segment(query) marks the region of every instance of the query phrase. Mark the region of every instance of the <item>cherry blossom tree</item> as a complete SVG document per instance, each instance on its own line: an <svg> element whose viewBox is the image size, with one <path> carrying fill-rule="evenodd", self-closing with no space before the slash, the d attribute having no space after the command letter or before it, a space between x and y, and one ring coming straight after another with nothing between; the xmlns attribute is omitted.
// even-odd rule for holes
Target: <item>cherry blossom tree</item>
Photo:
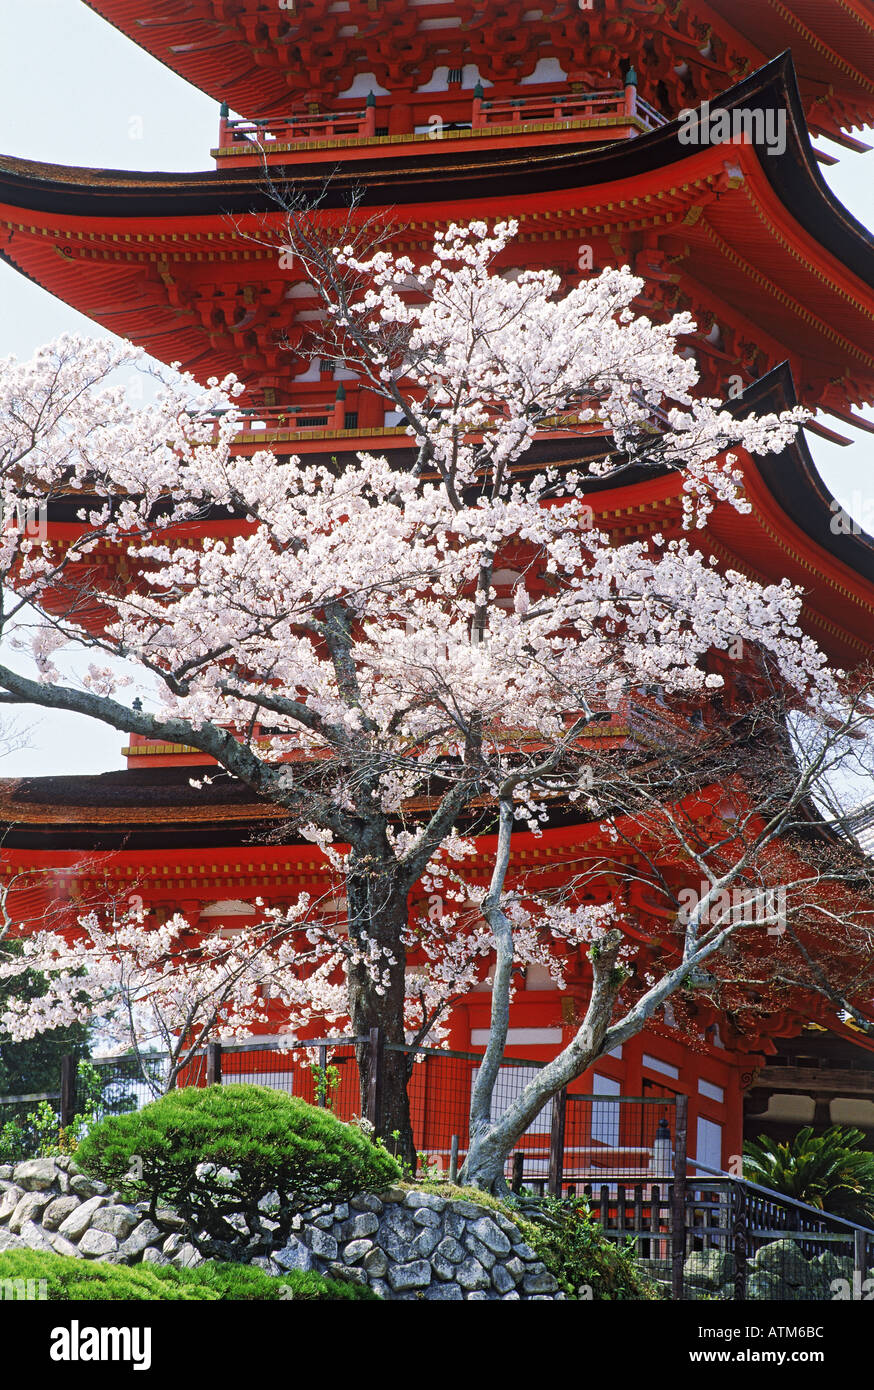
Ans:
<svg viewBox="0 0 874 1390"><path fill-rule="evenodd" d="M685 924L682 951L615 1021L631 950L617 905L517 890L506 881L514 833L540 830L558 805L624 829L643 813L639 801L601 800L618 775L612 760L592 755L591 728L635 688L656 684L680 712L719 699L724 682L711 656L740 646L772 693L826 728L846 730L862 711L799 624L801 597L788 583L766 586L715 568L686 537L615 544L593 527L587 486L631 466L682 472L688 530L702 527L715 500L746 509L734 448L779 452L792 440L805 412L744 418L696 395L697 370L678 342L695 327L684 313L658 325L631 308L643 282L621 267L565 290L550 270L504 277L493 263L515 235L515 225L449 227L423 265L384 248L365 255L357 240L317 241L303 219L290 216L285 237L324 300L323 333L363 382L396 404L416 448L412 468L363 453L350 467L234 452L240 385L166 374L152 404L134 405L112 381L119 369L143 364L137 349L64 337L26 364L0 363L0 486L8 520L0 548L7 658L0 666L5 702L77 711L125 732L195 747L279 809L291 831L317 842L337 876L340 910L305 901L288 913L265 913L249 939L179 960L177 922L165 927L92 917L63 932L33 934L29 959L58 983L38 1019L6 1018L13 1031L50 1025L65 1012L136 999L148 1026L176 1039L176 1060L212 1030L254 1027L268 986L295 1022L347 1023L361 1039L377 1026L391 1044L438 1037L449 1008L494 963L490 1041L474 1094L468 1177L486 1188L500 1184L505 1154L549 1096L647 1019L726 946L740 924L708 927L708 895ZM565 960L582 949L592 961L591 1004L573 1039L497 1122L492 1117L493 1087L505 1045L514 966L546 963L562 984ZM786 811L743 805L746 828L713 891L745 878L796 815L822 769L821 755L803 761ZM405 1054L389 1051L384 1074L383 1127L411 1151ZM74 543L26 534L13 507L19 497L78 521ZM579 462L536 469L536 441L551 430L599 441ZM684 830L680 796L661 797L661 824L697 874L713 860ZM491 882L478 888L463 868L475 835L497 834ZM78 685L61 675L65 648L90 649L97 659ZM446 908L431 916L410 911L416 885L438 890ZM231 539L210 537L191 525L220 514L236 523ZM129 577L121 584L103 557L123 553ZM36 661L36 678L13 664L17 649ZM266 750L254 736L265 725L272 733Z"/></svg>

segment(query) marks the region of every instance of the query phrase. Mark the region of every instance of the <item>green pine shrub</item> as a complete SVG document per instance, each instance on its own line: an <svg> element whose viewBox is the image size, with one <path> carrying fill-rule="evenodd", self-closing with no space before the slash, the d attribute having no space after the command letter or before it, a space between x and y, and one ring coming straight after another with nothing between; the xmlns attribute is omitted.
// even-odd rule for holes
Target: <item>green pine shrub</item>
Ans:
<svg viewBox="0 0 874 1390"><path fill-rule="evenodd" d="M29 1280L38 1297L40 1281L45 1281L44 1291L47 1301L113 1300L132 1301L264 1301L298 1301L381 1300L367 1287L330 1279L312 1272L292 1271L280 1277L271 1277L256 1267L209 1263L190 1269L177 1270L171 1266L139 1264L135 1266L113 1265L31 1250L0 1251L0 1286L13 1280L12 1288L2 1290L6 1298L24 1296Z"/></svg>
<svg viewBox="0 0 874 1390"><path fill-rule="evenodd" d="M401 1172L394 1159L355 1127L339 1120L330 1112L271 1088L242 1084L176 1090L132 1114L109 1117L94 1128L78 1146L76 1164L130 1198L148 1201L151 1219L160 1227L159 1204L173 1207L187 1223L190 1238L203 1256L244 1262L287 1244L295 1215L322 1202L340 1202L357 1193L383 1190L398 1180ZM265 1230L259 1203L270 1193L278 1194L268 1214L276 1229Z"/></svg>

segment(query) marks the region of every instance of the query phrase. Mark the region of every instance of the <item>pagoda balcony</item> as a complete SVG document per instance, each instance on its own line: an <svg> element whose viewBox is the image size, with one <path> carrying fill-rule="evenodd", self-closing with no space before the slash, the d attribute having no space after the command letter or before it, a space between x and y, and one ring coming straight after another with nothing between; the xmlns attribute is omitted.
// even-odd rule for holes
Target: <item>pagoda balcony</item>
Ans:
<svg viewBox="0 0 874 1390"><path fill-rule="evenodd" d="M620 91L594 92L580 95L531 97L500 100L474 99L473 129L488 129L542 122L557 126L570 122L595 121L610 126L622 126L639 123L639 131L650 130L667 123L667 119L640 97L634 84L630 84Z"/></svg>
<svg viewBox="0 0 874 1390"><path fill-rule="evenodd" d="M281 445L285 443L301 444L316 443L327 438L353 438L359 448L365 439L398 436L402 442L408 443L405 423L398 423L396 416L385 408L385 404L373 395L355 388L347 395L342 388L331 399L309 400L294 400L281 406L258 406L238 408L240 419L231 447L234 454L247 454L263 448L270 448L282 453ZM224 412L215 412L217 417Z"/></svg>
<svg viewBox="0 0 874 1390"><path fill-rule="evenodd" d="M666 118L640 96L634 80L621 89L570 94L565 90L501 99L487 99L478 85L470 102L450 101L439 115L432 114L436 100L430 95L426 103L408 104L401 108L377 105L374 98L364 108L255 120L230 118L224 107L220 122L219 145L211 152L219 167L233 165L254 166L284 162L289 153L306 162L318 162L324 149L354 150L363 146L390 146L395 154L399 145L474 138L496 146L525 135L538 137L538 143L557 143L581 137L595 143L633 138L668 123Z"/></svg>
<svg viewBox="0 0 874 1390"><path fill-rule="evenodd" d="M683 746L688 749L704 738L703 727L680 708L655 711L642 703L647 697L646 689L620 698L615 708L606 708L590 713L585 727L577 733L576 748L589 754L621 749ZM164 766L214 766L214 759L193 746L167 742L131 732L127 745L120 749L129 769ZM255 722L244 736L260 754L276 746L290 733ZM547 748L540 736L525 728L507 729L507 736L529 752ZM293 746L281 760L304 761L329 756L325 751L301 753L295 738ZM436 803L433 792L408 804L432 809ZM566 792L560 789L543 792L547 801L561 801ZM495 803L489 794L476 799L476 805L490 806ZM225 726L234 736L243 739L230 724ZM505 597L500 606L511 606L512 598ZM447 764L454 765L455 760L447 750Z"/></svg>
<svg viewBox="0 0 874 1390"><path fill-rule="evenodd" d="M384 401L366 389L353 387L348 395L340 389L332 400L296 401L280 406L239 407L240 421L230 448L234 454L250 454L260 449L269 448L280 454L290 452L281 445L294 444L294 452L306 452L326 439L348 440L353 449L368 447L370 441L379 441L380 447L410 447L410 437L406 421ZM602 437L610 433L603 418L581 419L576 409L567 412L546 417L541 423L542 432L552 438ZM666 428L666 415L661 409L653 407L649 410L648 428L655 433ZM434 408L428 414L440 413ZM225 412L214 412L217 418Z"/></svg>

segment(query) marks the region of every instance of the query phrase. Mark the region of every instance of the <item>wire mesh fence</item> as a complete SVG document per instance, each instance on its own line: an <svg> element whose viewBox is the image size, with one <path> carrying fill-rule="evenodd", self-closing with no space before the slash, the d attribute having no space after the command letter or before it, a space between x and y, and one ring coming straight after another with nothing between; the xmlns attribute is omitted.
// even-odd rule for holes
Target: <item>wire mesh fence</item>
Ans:
<svg viewBox="0 0 874 1390"><path fill-rule="evenodd" d="M677 1126L675 1098L602 1097L564 1092L536 1114L508 1161L506 1177L517 1189L573 1195L586 1184L663 1180L671 1175ZM200 1049L178 1073L173 1084L180 1087L237 1082L268 1085L330 1109L345 1121L361 1115L381 1127L371 1096L377 1093L368 1063L370 1040L347 1037L265 1045L264 1040L231 1042ZM484 1054L386 1044L384 1052L403 1052L407 1067L411 1126L416 1150L433 1172L462 1166L469 1148L469 1119L472 1094ZM139 1108L169 1088L170 1060L165 1052L92 1059L89 1074L76 1077L72 1110L103 1115ZM496 1118L510 1106L544 1063L539 1060L505 1057L497 1074L492 1100L491 1117ZM379 1067L381 1050L374 1052L372 1063Z"/></svg>
<svg viewBox="0 0 874 1390"><path fill-rule="evenodd" d="M298 1041L285 1047L265 1047L262 1041L209 1046L197 1052L176 1074L174 1085L179 1088L220 1083L243 1083L269 1086L334 1110L341 1119L350 1119L359 1112L359 1084L354 1039ZM91 1059L99 1078L99 1086L80 1074L77 1080L76 1107L80 1112L89 1106L99 1116L138 1108L167 1092L172 1064L167 1053L143 1053L138 1057L133 1055Z"/></svg>
<svg viewBox="0 0 874 1390"><path fill-rule="evenodd" d="M240 1084L244 1083L269 1086L331 1110L344 1120L350 1120L361 1113L359 1074L354 1039L318 1039L291 1043L285 1048L265 1048L262 1044L237 1043L222 1046L216 1074L210 1075L208 1067L199 1071L195 1080L180 1078L180 1084L206 1084L211 1081Z"/></svg>
<svg viewBox="0 0 874 1390"><path fill-rule="evenodd" d="M689 1159L687 1152L686 1096L678 1095L635 1097L590 1094L576 1089L559 1092L533 1119L508 1158L504 1175L514 1191L538 1197L548 1193L584 1204L611 1240L632 1245L638 1258L676 1299L811 1301L874 1298L874 1232ZM385 1053L403 1053L407 1066L411 1129L420 1162L429 1173L456 1178L470 1147L469 1106L484 1054L390 1044L371 1038L315 1039L265 1045L264 1039L210 1045L198 1052L174 1078L177 1086L243 1083L271 1086L333 1111L343 1121L362 1116L380 1129L379 1072ZM69 1123L75 1112L102 1116L137 1109L168 1089L171 1062L165 1053L98 1059L62 1067L59 1090L41 1097L0 1098L0 1125L30 1101L44 1099L55 1107L59 1124ZM491 1110L493 1120L510 1107L544 1061L504 1057L496 1079Z"/></svg>
<svg viewBox="0 0 874 1390"><path fill-rule="evenodd" d="M164 1093L169 1069L168 1058L164 1053L144 1053L139 1056L124 1056L92 1059L88 1068L78 1068L75 1080L75 1095L72 1105L74 1114L93 1115L100 1119L107 1115L125 1113L135 1110Z"/></svg>
<svg viewBox="0 0 874 1390"><path fill-rule="evenodd" d="M743 1179L717 1174L689 1178L684 1209L684 1269L683 1296L688 1299L819 1301L871 1298L874 1288L874 1232Z"/></svg>

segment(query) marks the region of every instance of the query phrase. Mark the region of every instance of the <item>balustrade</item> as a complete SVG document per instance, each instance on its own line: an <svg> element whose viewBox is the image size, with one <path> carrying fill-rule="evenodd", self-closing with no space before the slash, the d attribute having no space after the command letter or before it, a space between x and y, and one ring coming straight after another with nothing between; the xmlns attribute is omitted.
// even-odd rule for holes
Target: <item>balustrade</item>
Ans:
<svg viewBox="0 0 874 1390"><path fill-rule="evenodd" d="M445 122L445 129L460 137L506 132L507 128L544 123L557 129L576 123L596 122L608 128L623 129L630 127L629 135L651 130L666 123L666 118L640 97L633 79L622 89L569 94L559 93L536 94L504 99L488 99L479 83L474 90L468 116L456 114ZM377 118L386 115L385 108L378 108L372 95L363 109L305 114L257 120L231 119L223 106L220 124L219 149L223 158L267 156L312 142L337 144L366 142L378 136ZM410 107L410 130L393 132L392 138L440 138L444 130L424 108ZM427 130L417 123L427 119L431 124Z"/></svg>

